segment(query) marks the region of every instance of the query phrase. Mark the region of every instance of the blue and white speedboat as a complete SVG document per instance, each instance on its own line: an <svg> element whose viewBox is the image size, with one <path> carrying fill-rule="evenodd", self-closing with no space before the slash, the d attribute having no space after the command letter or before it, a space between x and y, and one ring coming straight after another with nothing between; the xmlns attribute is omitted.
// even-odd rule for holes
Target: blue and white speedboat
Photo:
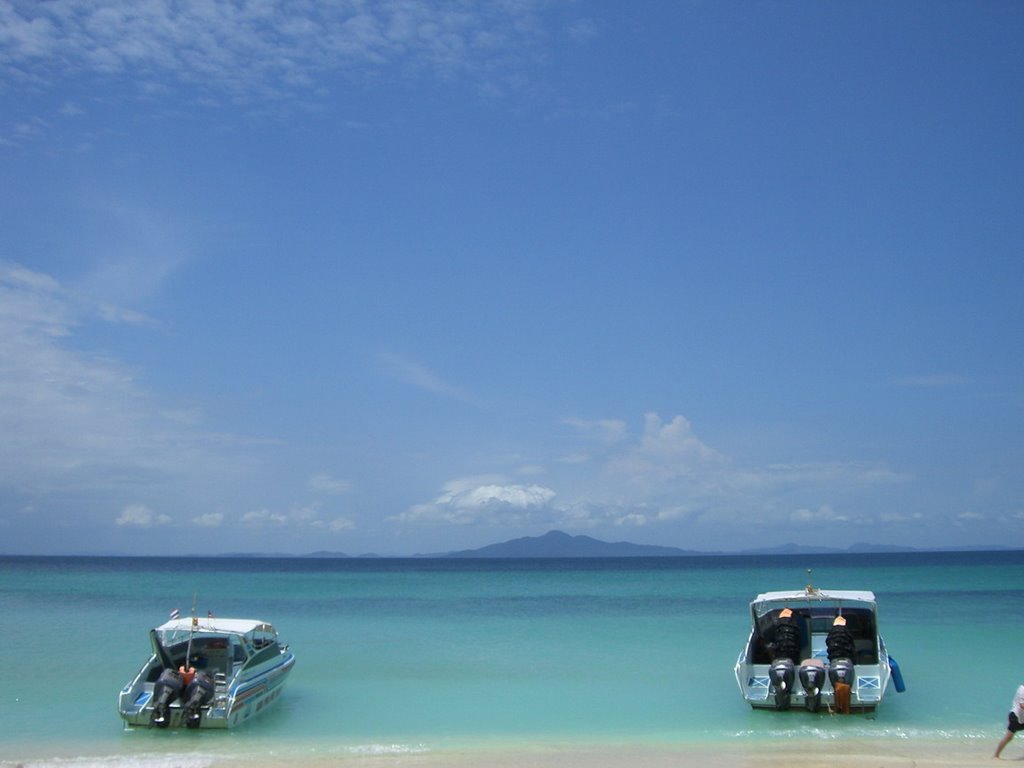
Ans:
<svg viewBox="0 0 1024 768"><path fill-rule="evenodd" d="M150 631L153 653L135 676L120 692L118 704L120 714L127 725L168 728L230 728L245 722L262 712L278 698L295 663L294 653L280 643L274 626L259 620L191 617L173 619Z"/></svg>
<svg viewBox="0 0 1024 768"><path fill-rule="evenodd" d="M809 585L802 590L761 593L750 603L751 631L733 669L742 697L754 708L846 711L872 711L880 704L891 682L898 693L905 689L898 665L888 653L879 630L876 597L871 591L822 590ZM843 634L842 646L837 638Z"/></svg>

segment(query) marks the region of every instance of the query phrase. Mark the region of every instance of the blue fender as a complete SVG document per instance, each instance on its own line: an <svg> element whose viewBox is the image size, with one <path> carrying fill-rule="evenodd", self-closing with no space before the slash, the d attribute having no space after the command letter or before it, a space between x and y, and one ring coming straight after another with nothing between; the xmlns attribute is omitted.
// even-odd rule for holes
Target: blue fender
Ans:
<svg viewBox="0 0 1024 768"><path fill-rule="evenodd" d="M888 659L891 672L892 678L896 691L900 693L904 692L906 689L904 681L898 664L892 656L889 656Z"/></svg>

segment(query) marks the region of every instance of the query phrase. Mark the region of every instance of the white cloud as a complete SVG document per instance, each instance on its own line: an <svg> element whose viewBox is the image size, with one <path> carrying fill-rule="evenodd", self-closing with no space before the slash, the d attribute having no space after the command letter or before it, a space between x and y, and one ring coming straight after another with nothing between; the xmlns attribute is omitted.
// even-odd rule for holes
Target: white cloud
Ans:
<svg viewBox="0 0 1024 768"><path fill-rule="evenodd" d="M549 489L536 485L525 486L521 485L501 485L491 484L474 488L451 499L455 506L466 508L476 508L496 504L509 506L514 508L523 509L547 504L554 496L554 492Z"/></svg>
<svg viewBox="0 0 1024 768"><path fill-rule="evenodd" d="M224 520L224 513L209 513L198 516L192 519L193 524L200 527L208 527L212 528L221 526Z"/></svg>
<svg viewBox="0 0 1024 768"><path fill-rule="evenodd" d="M556 494L552 489L537 485L505 484L500 479L474 478L465 478L446 483L441 494L432 502L415 506L396 518L404 522L439 522L463 525L480 524L505 524L529 521L533 514L548 509Z"/></svg>
<svg viewBox="0 0 1024 768"><path fill-rule="evenodd" d="M683 479L706 486L709 478L721 470L726 461L724 456L697 438L692 429L690 422L682 416L676 416L666 425L657 414L647 413L644 420L644 431L639 441L630 444L626 450L612 457L608 463L608 470L623 476L638 486L654 489Z"/></svg>
<svg viewBox="0 0 1024 768"><path fill-rule="evenodd" d="M828 505L822 505L816 509L801 508L794 511L790 516L793 521L799 523L824 522L846 522L850 520L846 515L838 514Z"/></svg>
<svg viewBox="0 0 1024 768"><path fill-rule="evenodd" d="M252 528L270 528L277 529L288 528L291 532L312 531L328 531L334 533L339 533L351 530L357 527L353 520L343 515L339 515L329 519L324 519L319 501L306 505L292 507L287 514L265 509L250 510L241 516L242 523Z"/></svg>
<svg viewBox="0 0 1024 768"><path fill-rule="evenodd" d="M151 527L165 525L171 523L171 518L164 514L160 514L155 512L144 505L138 504L133 504L123 508L119 517L115 520L115 524L119 526Z"/></svg>
<svg viewBox="0 0 1024 768"><path fill-rule="evenodd" d="M269 525L276 526L283 526L289 522L289 518L287 515L272 512L266 509L260 509L256 510L250 510L242 515L242 522L247 525L260 527Z"/></svg>

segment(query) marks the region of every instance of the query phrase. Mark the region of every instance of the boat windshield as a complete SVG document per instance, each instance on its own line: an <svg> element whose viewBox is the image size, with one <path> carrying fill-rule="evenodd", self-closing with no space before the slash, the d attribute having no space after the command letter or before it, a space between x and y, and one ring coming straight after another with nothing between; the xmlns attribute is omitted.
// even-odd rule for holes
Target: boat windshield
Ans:
<svg viewBox="0 0 1024 768"><path fill-rule="evenodd" d="M262 624L253 630L251 634L251 641L254 649L258 650L273 644L277 643L277 637L276 632L272 626L267 624Z"/></svg>

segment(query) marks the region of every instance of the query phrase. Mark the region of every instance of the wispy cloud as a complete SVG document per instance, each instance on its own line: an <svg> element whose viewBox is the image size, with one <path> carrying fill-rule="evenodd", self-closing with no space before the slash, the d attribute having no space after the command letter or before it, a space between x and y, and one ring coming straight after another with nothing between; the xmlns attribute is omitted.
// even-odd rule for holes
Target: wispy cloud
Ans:
<svg viewBox="0 0 1024 768"><path fill-rule="evenodd" d="M355 522L348 517L340 515L329 518L325 517L318 502L309 505L293 507L286 513L263 508L251 510L241 515L240 522L249 529L268 529L287 530L291 533L306 531L328 531L332 533L341 533L356 528Z"/></svg>
<svg viewBox="0 0 1024 768"><path fill-rule="evenodd" d="M193 481L218 471L223 478L238 472L248 459L240 459L237 449L255 442L240 437L203 430L194 410L177 409L140 385L138 372L120 360L78 348L74 342L80 326L109 321L111 316L49 276L14 264L0 262L0 428L6 449L0 452L0 491L43 492L103 487L146 486L188 476ZM131 523L130 513L123 524Z"/></svg>
<svg viewBox="0 0 1024 768"><path fill-rule="evenodd" d="M904 387L933 389L960 386L971 383L971 379L963 375L951 373L928 374L905 376L896 380L897 385Z"/></svg>
<svg viewBox="0 0 1024 768"><path fill-rule="evenodd" d="M51 84L82 70L102 78L131 77L141 90L153 93L176 84L195 85L218 97L234 100L283 99L298 93L314 94L324 87L324 75L367 81L389 71L400 78L426 73L440 78L466 77L489 91L508 89L515 82L544 37L537 17L544 5L536 0L484 3L451 1L295 2L288 0L150 0L144 3L125 3L112 0L16 0L0 5L0 63L20 79ZM587 27L577 25L575 36Z"/></svg>
<svg viewBox="0 0 1024 768"><path fill-rule="evenodd" d="M335 495L347 493L352 490L352 484L350 481L333 477L325 473L317 473L310 478L309 483L310 489L317 493L331 495Z"/></svg>
<svg viewBox="0 0 1024 768"><path fill-rule="evenodd" d="M246 525L261 527L269 525L278 526L284 526L290 521L287 515L266 509L255 509L247 512L242 515L241 522Z"/></svg>
<svg viewBox="0 0 1024 768"><path fill-rule="evenodd" d="M107 320L136 323L149 321L141 312L127 310L121 305L147 301L158 293L166 281L193 258L193 250L189 233L196 228L182 222L173 212L149 206L142 202L93 189L72 199L76 210L89 224L79 232L78 250L90 256L88 261L83 257L86 269L73 286L76 295L95 300Z"/></svg>
<svg viewBox="0 0 1024 768"><path fill-rule="evenodd" d="M137 504L126 506L115 521L116 525L120 526L151 527L169 524L173 520L170 516L155 512L144 505Z"/></svg>
<svg viewBox="0 0 1024 768"><path fill-rule="evenodd" d="M568 28L568 35L571 40L575 42L586 42L599 35L599 29L597 24L593 19L587 18L581 18L571 23Z"/></svg>
<svg viewBox="0 0 1024 768"><path fill-rule="evenodd" d="M584 437L601 443L610 444L621 442L628 434L628 426L625 421L617 419L607 419L589 420L577 418L567 418L562 420L563 424L571 427Z"/></svg>
<svg viewBox="0 0 1024 768"><path fill-rule="evenodd" d="M468 402L475 399L468 393L447 381L437 373L418 363L398 356L389 352L383 351L376 354L376 360L382 371L389 377L430 393Z"/></svg>
<svg viewBox="0 0 1024 768"><path fill-rule="evenodd" d="M746 466L699 437L690 421L679 414L665 421L657 413L647 413L640 431L630 431L627 423L617 419L566 419L562 421L587 449L567 454L576 460L559 459L545 475L544 485L518 485L500 476L457 479L446 484L441 494L430 502L414 506L396 519L405 524L512 526L561 527L611 532L618 528L656 528L681 524L689 527L742 525L746 531L797 522L808 528L836 522L867 523L862 511L850 512L837 502L905 482L912 479L880 463L861 461L827 461Z"/></svg>
<svg viewBox="0 0 1024 768"><path fill-rule="evenodd" d="M214 528L222 525L225 517L223 513L216 512L214 513L207 513L193 518L192 523L197 526L202 527Z"/></svg>

